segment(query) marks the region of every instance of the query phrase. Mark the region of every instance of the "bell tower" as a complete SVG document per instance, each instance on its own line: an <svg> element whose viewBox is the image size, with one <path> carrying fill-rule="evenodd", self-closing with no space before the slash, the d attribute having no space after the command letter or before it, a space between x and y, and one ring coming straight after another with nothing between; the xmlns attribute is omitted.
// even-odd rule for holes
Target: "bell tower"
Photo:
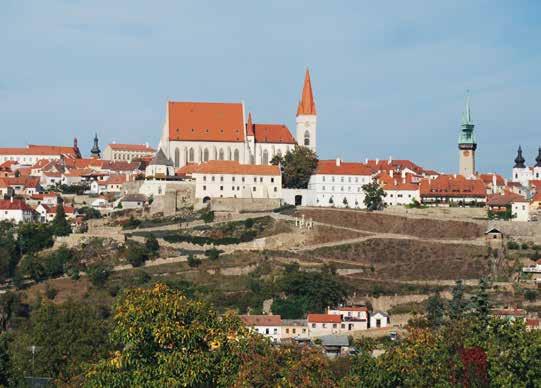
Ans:
<svg viewBox="0 0 541 388"><path fill-rule="evenodd" d="M477 145L474 134L474 128L475 126L472 121L471 116L469 100L469 94L466 98L465 112L463 114L461 129L458 142L459 154L459 174L467 178L474 176L476 172L475 161L475 156Z"/></svg>
<svg viewBox="0 0 541 388"><path fill-rule="evenodd" d="M299 102L296 117L296 135L297 143L302 146L305 146L316 152L316 131L317 119L315 103L312 88L309 70L307 68L305 76L301 99Z"/></svg>

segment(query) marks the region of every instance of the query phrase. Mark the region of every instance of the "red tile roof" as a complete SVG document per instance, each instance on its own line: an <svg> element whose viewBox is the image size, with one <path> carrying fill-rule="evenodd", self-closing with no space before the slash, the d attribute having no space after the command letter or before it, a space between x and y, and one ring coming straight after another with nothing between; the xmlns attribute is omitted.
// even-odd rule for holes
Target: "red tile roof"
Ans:
<svg viewBox="0 0 541 388"><path fill-rule="evenodd" d="M335 160L319 160L317 166L315 174L328 175L353 175L368 176L372 175L372 170L365 165L361 163L355 162L346 162L340 161L340 165L338 166Z"/></svg>
<svg viewBox="0 0 541 388"><path fill-rule="evenodd" d="M522 202L526 201L525 198L518 194L509 191L505 191L502 195L498 194L488 195L487 198L487 206L506 206L510 205L514 202Z"/></svg>
<svg viewBox="0 0 541 388"><path fill-rule="evenodd" d="M240 318L246 326L282 326L282 320L280 315L241 315Z"/></svg>
<svg viewBox="0 0 541 388"><path fill-rule="evenodd" d="M326 314L308 314L307 317L307 321L310 323L341 323L341 319L340 315Z"/></svg>
<svg viewBox="0 0 541 388"><path fill-rule="evenodd" d="M68 214L74 214L75 210L75 208L71 206L65 205L63 205L65 213ZM42 204L46 209L47 213L56 214L57 210L57 206L51 207Z"/></svg>
<svg viewBox="0 0 541 388"><path fill-rule="evenodd" d="M247 136L255 136L251 113L250 114L249 112L246 126L247 132Z"/></svg>
<svg viewBox="0 0 541 388"><path fill-rule="evenodd" d="M471 197L482 198L486 197L486 188L482 180L478 179L467 179L460 175L455 176L447 175L441 175L432 180L425 179L420 182L420 193L421 197Z"/></svg>
<svg viewBox="0 0 541 388"><path fill-rule="evenodd" d="M316 115L316 110L309 71L307 68L305 75L304 83L303 88L301 99L298 105L297 116L302 115Z"/></svg>
<svg viewBox="0 0 541 388"><path fill-rule="evenodd" d="M100 186L102 186L114 184L124 184L127 180L126 176L124 175L112 175L114 176L110 176L106 181L100 183Z"/></svg>
<svg viewBox="0 0 541 388"><path fill-rule="evenodd" d="M240 142L244 142L244 120L243 105L240 103L220 103L198 102L168 102L169 140L194 141L207 141Z"/></svg>
<svg viewBox="0 0 541 388"><path fill-rule="evenodd" d="M541 202L541 191L539 191L533 196L532 201L533 202Z"/></svg>
<svg viewBox="0 0 541 388"><path fill-rule="evenodd" d="M424 169L413 162L409 160L392 159L390 160L368 160L366 165L376 171L383 171L381 170L389 171L391 170L396 171L401 171L407 168L408 169L413 171L418 174L421 174L431 172L427 175L433 175L434 171L432 170L425 171Z"/></svg>
<svg viewBox="0 0 541 388"><path fill-rule="evenodd" d="M38 177L23 176L19 177L9 177L3 178L9 186L17 186L32 187L34 188L39 186L40 184L40 178Z"/></svg>
<svg viewBox="0 0 541 388"><path fill-rule="evenodd" d="M399 183L395 182L390 184L386 184L383 186L384 190L389 191L418 191L419 189L419 185L411 183Z"/></svg>
<svg viewBox="0 0 541 388"><path fill-rule="evenodd" d="M33 212L33 209L22 200L18 199L10 199L6 200L0 200L0 210L20 210Z"/></svg>
<svg viewBox="0 0 541 388"><path fill-rule="evenodd" d="M8 147L0 148L0 155L45 155L49 156L64 155L75 157L76 156L76 152L73 147L59 146L37 145L29 145L26 147Z"/></svg>
<svg viewBox="0 0 541 388"><path fill-rule="evenodd" d="M215 160L193 166L192 174L198 173L201 174L223 174L246 175L260 175L277 176L281 175L280 168L274 165L263 165L241 164L235 161L226 161Z"/></svg>
<svg viewBox="0 0 541 388"><path fill-rule="evenodd" d="M256 143L275 143L296 144L296 141L287 126L280 124L253 124L253 130L255 133L255 139Z"/></svg>
<svg viewBox="0 0 541 388"><path fill-rule="evenodd" d="M65 160L65 164L67 168L88 168L92 167L97 168L101 168L105 163L106 165L107 161L100 159L91 158L88 158L84 159L69 159Z"/></svg>
<svg viewBox="0 0 541 388"><path fill-rule="evenodd" d="M114 143L110 143L109 147L114 150L132 151L145 152L155 152L155 149L151 148L149 145L143 144L128 144Z"/></svg>
<svg viewBox="0 0 541 388"><path fill-rule="evenodd" d="M493 182L493 178L495 175L496 179L496 185L499 186L504 186L505 184L505 180L501 175L497 174L479 174L478 177L487 185L492 184Z"/></svg>

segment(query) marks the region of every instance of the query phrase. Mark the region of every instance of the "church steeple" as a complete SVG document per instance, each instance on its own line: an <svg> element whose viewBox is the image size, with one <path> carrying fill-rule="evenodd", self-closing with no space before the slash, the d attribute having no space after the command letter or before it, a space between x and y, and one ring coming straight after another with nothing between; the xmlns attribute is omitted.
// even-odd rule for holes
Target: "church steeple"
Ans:
<svg viewBox="0 0 541 388"><path fill-rule="evenodd" d="M314 98L312 88L309 70L308 71L308 67L306 70L303 88L301 99L299 102L297 112L297 116L304 115L316 115L316 110Z"/></svg>
<svg viewBox="0 0 541 388"><path fill-rule="evenodd" d="M475 126L472 121L470 105L469 92L466 94L465 109L462 115L462 120L461 129L458 141L459 155L459 170L460 174L466 177L470 177L476 174L475 165L475 154L477 147L474 131Z"/></svg>
<svg viewBox="0 0 541 388"><path fill-rule="evenodd" d="M541 147L539 147L538 151L538 155L535 160L536 160L536 164L535 167L541 167Z"/></svg>
<svg viewBox="0 0 541 388"><path fill-rule="evenodd" d="M514 169L515 168L526 168L525 164L525 160L522 154L522 149L520 145L519 146L517 152L517 156L514 161L515 161Z"/></svg>
<svg viewBox="0 0 541 388"><path fill-rule="evenodd" d="M99 142L97 133L96 132L94 139L93 146L90 152L91 152L91 157L94 158L98 158L98 160L101 156L101 150L100 150L98 142Z"/></svg>

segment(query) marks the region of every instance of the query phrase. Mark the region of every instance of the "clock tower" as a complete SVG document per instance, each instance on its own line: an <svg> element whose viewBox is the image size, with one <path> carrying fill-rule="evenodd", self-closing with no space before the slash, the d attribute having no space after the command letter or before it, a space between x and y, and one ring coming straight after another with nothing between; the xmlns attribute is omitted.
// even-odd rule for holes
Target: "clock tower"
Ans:
<svg viewBox="0 0 541 388"><path fill-rule="evenodd" d="M475 126L472 122L469 101L469 95L466 98L466 106L462 121L461 130L458 143L459 153L459 174L467 178L474 176L476 172L475 163L475 156L477 145L473 131Z"/></svg>
<svg viewBox="0 0 541 388"><path fill-rule="evenodd" d="M315 103L310 78L309 70L307 69L306 71L302 94L300 102L299 101L296 117L296 139L298 144L307 147L316 152L316 129L317 119Z"/></svg>

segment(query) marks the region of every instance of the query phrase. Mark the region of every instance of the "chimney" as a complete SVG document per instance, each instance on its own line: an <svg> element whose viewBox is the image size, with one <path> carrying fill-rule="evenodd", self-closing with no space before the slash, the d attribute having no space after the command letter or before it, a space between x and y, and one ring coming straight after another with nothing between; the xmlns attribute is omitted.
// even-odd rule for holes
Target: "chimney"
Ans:
<svg viewBox="0 0 541 388"><path fill-rule="evenodd" d="M336 165L338 168L341 164L341 160L338 156L336 159Z"/></svg>
<svg viewBox="0 0 541 388"><path fill-rule="evenodd" d="M394 176L394 172L391 168L391 170L389 170L389 174L391 178L392 177Z"/></svg>
<svg viewBox="0 0 541 388"><path fill-rule="evenodd" d="M377 163L375 164L379 164L379 160L377 157L375 162Z"/></svg>
<svg viewBox="0 0 541 388"><path fill-rule="evenodd" d="M368 164L368 158L365 158L365 164Z"/></svg>
<svg viewBox="0 0 541 388"><path fill-rule="evenodd" d="M389 156L389 164L393 163L392 162L392 156Z"/></svg>

